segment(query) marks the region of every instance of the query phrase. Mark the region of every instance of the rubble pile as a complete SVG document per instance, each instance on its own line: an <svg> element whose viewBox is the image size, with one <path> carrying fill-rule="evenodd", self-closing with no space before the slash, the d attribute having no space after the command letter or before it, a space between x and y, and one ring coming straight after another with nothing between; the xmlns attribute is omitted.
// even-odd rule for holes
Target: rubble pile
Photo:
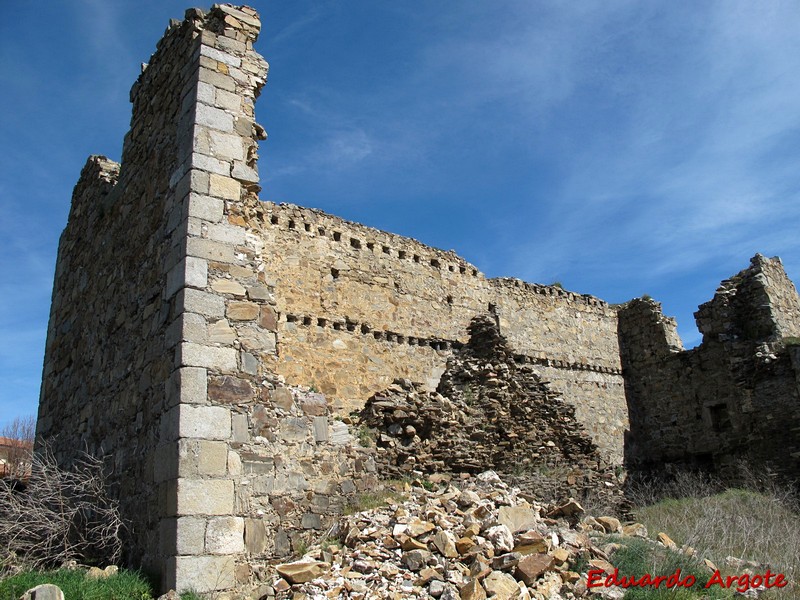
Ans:
<svg viewBox="0 0 800 600"><path fill-rule="evenodd" d="M488 471L475 476L464 475L461 479L434 491L406 484L404 499L389 499L385 506L344 517L330 537L310 549L300 561L278 565L272 587L276 599L319 600L332 598L378 599L437 598L441 600L521 599L554 600L580 597L587 594L587 570L597 569L614 572L607 555L615 546L597 547L589 532L647 536L647 531L641 523L624 527L615 517L577 519L584 510L574 501L549 509L504 483L494 471ZM621 598L621 591L602 588L593 592Z"/></svg>
<svg viewBox="0 0 800 600"><path fill-rule="evenodd" d="M425 392L421 385L404 379L395 381L389 388L371 397L361 414L361 424L375 431L379 470L386 477L403 478L417 469L426 473L451 472L477 473L487 469L497 470L508 480L546 500L581 496L590 492L619 497L613 469L603 461L596 446L575 416L575 410L534 373L528 364L516 362L492 316L478 316L469 324L470 341L450 358L436 392Z"/></svg>

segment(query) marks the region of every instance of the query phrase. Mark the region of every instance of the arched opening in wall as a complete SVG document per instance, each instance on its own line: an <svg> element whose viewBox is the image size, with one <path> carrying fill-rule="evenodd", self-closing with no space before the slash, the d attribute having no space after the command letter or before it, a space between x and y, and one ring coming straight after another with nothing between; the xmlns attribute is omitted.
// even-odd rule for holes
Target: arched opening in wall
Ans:
<svg viewBox="0 0 800 600"><path fill-rule="evenodd" d="M344 323L340 322L334 322L333 325L333 329L337 331L342 331L344 328Z"/></svg>
<svg viewBox="0 0 800 600"><path fill-rule="evenodd" d="M472 272L472 276L477 276L478 274L478 273L477 269L473 269Z"/></svg>
<svg viewBox="0 0 800 600"><path fill-rule="evenodd" d="M465 274L466 272L466 267L462 266L459 266L459 273L461 274Z"/></svg>
<svg viewBox="0 0 800 600"><path fill-rule="evenodd" d="M368 250L373 251L375 246L374 242L368 242L366 245Z"/></svg>
<svg viewBox="0 0 800 600"><path fill-rule="evenodd" d="M306 232L310 232L311 230L311 225L307 223L304 223L304 229Z"/></svg>
<svg viewBox="0 0 800 600"><path fill-rule="evenodd" d="M415 254L413 256L413 261L416 263L420 263L420 256Z"/></svg>
<svg viewBox="0 0 800 600"><path fill-rule="evenodd" d="M357 324L357 323L348 320L346 323L346 327L347 331L352 332L354 332L356 328Z"/></svg>
<svg viewBox="0 0 800 600"><path fill-rule="evenodd" d="M406 259L407 256L407 252L403 250L400 250L398 253L398 258L402 259Z"/></svg>
<svg viewBox="0 0 800 600"><path fill-rule="evenodd" d="M452 305L453 303L453 296L451 295L447 295L446 300L447 304Z"/></svg>
<svg viewBox="0 0 800 600"><path fill-rule="evenodd" d="M390 249L389 247L384 245L383 247L382 245L382 250L383 254L385 254L389 255L390 253Z"/></svg>
<svg viewBox="0 0 800 600"><path fill-rule="evenodd" d="M350 240L350 244L352 248L357 249L361 249L361 241L355 238L351 238Z"/></svg>
<svg viewBox="0 0 800 600"><path fill-rule="evenodd" d="M455 271L455 267L452 265L448 265L448 268L449 272L453 272Z"/></svg>
<svg viewBox="0 0 800 600"><path fill-rule="evenodd" d="M317 321L317 326L323 328L327 326L327 320L323 318L318 318Z"/></svg>
<svg viewBox="0 0 800 600"><path fill-rule="evenodd" d="M304 316L306 317L303 317L303 325L306 326L310 326L312 323L312 318L308 316Z"/></svg>
<svg viewBox="0 0 800 600"><path fill-rule="evenodd" d="M271 224L276 225L279 223L279 220L277 215L272 215L270 219Z"/></svg>
<svg viewBox="0 0 800 600"><path fill-rule="evenodd" d="M362 334L368 334L371 330L371 328L366 324L361 324L361 325L360 329Z"/></svg>
<svg viewBox="0 0 800 600"><path fill-rule="evenodd" d="M434 258L432 259L430 259L430 266L431 266L438 269L441 266L440 261Z"/></svg>
<svg viewBox="0 0 800 600"><path fill-rule="evenodd" d="M292 219L291 218L288 222L288 228L291 229L295 229L296 225L294 220Z"/></svg>
<svg viewBox="0 0 800 600"><path fill-rule="evenodd" d="M325 228L323 227L318 227L318 235L320 236L324 236L325 234Z"/></svg>
<svg viewBox="0 0 800 600"><path fill-rule="evenodd" d="M339 278L339 274L340 274L339 270L334 268L331 268L330 272L333 279L336 280Z"/></svg>
<svg viewBox="0 0 800 600"><path fill-rule="evenodd" d="M333 234L333 240L339 242L337 241L341 241L341 232L338 232L334 231Z"/></svg>

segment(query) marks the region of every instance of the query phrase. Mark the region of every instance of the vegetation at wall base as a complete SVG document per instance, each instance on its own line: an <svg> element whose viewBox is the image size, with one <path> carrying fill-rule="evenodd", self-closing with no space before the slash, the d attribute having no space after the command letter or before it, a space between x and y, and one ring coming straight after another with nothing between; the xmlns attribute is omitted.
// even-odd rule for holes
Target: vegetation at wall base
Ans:
<svg viewBox="0 0 800 600"><path fill-rule="evenodd" d="M38 585L47 583L57 585L64 593L66 600L151 600L157 597L148 579L138 572L121 570L116 574L105 578L95 579L88 579L83 569L61 569L50 571L24 571L0 580L0 600L17 600L28 590ZM181 593L181 600L201 600L200 596L192 592Z"/></svg>
<svg viewBox="0 0 800 600"><path fill-rule="evenodd" d="M691 576L695 578L695 583L690 587L679 587L667 588L662 584L657 587L629 587L624 595L625 600L654 600L662 598L685 600L698 598L722 599L735 597L732 590L723 590L717 587L704 588L711 575L698 560L639 538L619 538L614 540L622 546L613 554L612 562L619 570L619 578L634 576L637 580L648 574L653 578L660 576L668 577L680 570L680 578Z"/></svg>
<svg viewBox="0 0 800 600"><path fill-rule="evenodd" d="M723 576L738 576L746 572L763 573L768 568L774 573L783 573L790 586L770 590L762 596L769 599L795 599L799 597L798 580L800 573L800 506L793 491L753 481L745 488L721 489L718 481L697 474L681 473L665 486L652 485L636 498L635 519L646 526L651 535L664 530L679 546L692 547L698 557L708 559L719 568ZM629 545L614 555L614 564L622 569L621 563L635 564L637 547ZM643 595L641 589L627 593L625 598L660 598L658 595ZM699 576L693 591L702 595L685 598L702 597L703 590ZM700 566L705 582L710 575L707 568ZM743 466L742 471L747 479L748 469ZM728 595L710 597L733 597L732 589ZM669 598L681 598L674 591ZM655 561L651 551L650 564Z"/></svg>

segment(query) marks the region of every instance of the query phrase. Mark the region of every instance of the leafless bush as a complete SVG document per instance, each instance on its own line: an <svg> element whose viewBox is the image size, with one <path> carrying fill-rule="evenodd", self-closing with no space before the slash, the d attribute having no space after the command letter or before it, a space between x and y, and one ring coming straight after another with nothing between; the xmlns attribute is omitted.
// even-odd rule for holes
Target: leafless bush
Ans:
<svg viewBox="0 0 800 600"><path fill-rule="evenodd" d="M69 472L59 467L50 449L46 447L33 455L30 477L24 489L9 480L0 480L0 565L15 561L33 569L59 566L66 561L72 561L114 563L120 558L122 546L121 536L124 526L119 513L117 503L108 497L101 461L88 455L81 458Z"/></svg>
<svg viewBox="0 0 800 600"><path fill-rule="evenodd" d="M638 484L631 496L637 506L634 510L636 519L644 523L651 532L666 531L678 544L692 547L724 569L731 558L751 561L784 573L788 581L796 581L800 570L800 510L794 490L775 483L741 464L739 471L741 487L726 489L718 480L695 473L681 473L665 482L655 480ZM786 589L776 597L796 598L797 589Z"/></svg>
<svg viewBox="0 0 800 600"><path fill-rule="evenodd" d="M24 479L30 472L36 426L36 420L34 416L16 417L0 431L0 442L2 446L2 456L0 456L0 477L4 476L14 479Z"/></svg>

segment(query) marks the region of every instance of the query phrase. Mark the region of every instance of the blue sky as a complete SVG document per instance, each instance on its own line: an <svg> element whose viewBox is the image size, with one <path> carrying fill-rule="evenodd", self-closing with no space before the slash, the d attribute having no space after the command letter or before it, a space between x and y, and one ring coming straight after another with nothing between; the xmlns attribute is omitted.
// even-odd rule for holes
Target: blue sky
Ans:
<svg viewBox="0 0 800 600"><path fill-rule="evenodd" d="M258 48L271 64L269 80L257 105L257 116L270 135L261 148L262 199L307 205L459 253L490 276L513 276L540 283L562 282L566 288L618 303L646 293L663 302L667 314L676 315L687 347L699 342L691 313L711 296L721 280L746 267L752 254L780 255L791 278L800 281L800 6L797 2L677 1L469 1L452 2L348 0L320 2L278 0L256 3L264 25ZM58 237L65 224L71 191L89 153L118 159L130 116L128 91L171 18L182 18L186 3L171 1L116 2L76 0L18 3L0 24L3 92L0 96L0 355L0 427L18 415L35 414Z"/></svg>

